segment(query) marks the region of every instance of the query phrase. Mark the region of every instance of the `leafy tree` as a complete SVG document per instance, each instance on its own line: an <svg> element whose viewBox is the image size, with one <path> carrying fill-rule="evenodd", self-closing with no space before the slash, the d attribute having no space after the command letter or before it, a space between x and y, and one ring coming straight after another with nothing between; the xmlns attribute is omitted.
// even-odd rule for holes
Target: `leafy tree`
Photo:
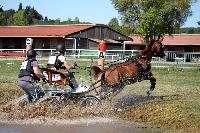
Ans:
<svg viewBox="0 0 200 133"><path fill-rule="evenodd" d="M60 23L60 18L57 18L55 21L55 25L59 25Z"/></svg>
<svg viewBox="0 0 200 133"><path fill-rule="evenodd" d="M62 21L59 19L48 19L46 15L43 21L43 16L39 13L38 12L38 11L33 8L35 7L27 6L26 6L24 10L22 7L22 3L20 3L19 6L18 10L16 11L13 9L5 10L4 12L3 8L4 7L0 5L0 25L30 25L34 24L45 25L52 25L69 24L73 24L86 23L90 23L88 22L80 22L79 18L77 17L73 18L75 19L73 20L70 18L69 17L66 21Z"/></svg>
<svg viewBox="0 0 200 133"><path fill-rule="evenodd" d="M109 21L108 26L111 27L111 28L121 32L122 33L126 35L129 35L134 33L134 29L135 29L133 25L129 23L128 23L121 25L119 23L118 19L114 17L115 18L113 18Z"/></svg>
<svg viewBox="0 0 200 133"><path fill-rule="evenodd" d="M196 33L199 34L200 34L200 28L199 26L196 30Z"/></svg>
<svg viewBox="0 0 200 133"><path fill-rule="evenodd" d="M116 30L119 30L119 22L117 18L115 17L113 18L109 21L108 26Z"/></svg>
<svg viewBox="0 0 200 133"><path fill-rule="evenodd" d="M46 16L45 15L44 21L48 21L48 17Z"/></svg>
<svg viewBox="0 0 200 133"><path fill-rule="evenodd" d="M10 10L5 10L4 13L5 17L6 25L13 25L13 23L12 18L15 13L15 10L13 9L8 9Z"/></svg>
<svg viewBox="0 0 200 133"><path fill-rule="evenodd" d="M134 33L135 33L135 27L131 24L130 24L126 23L128 24L123 24L120 29L121 33L125 34L126 35L130 35Z"/></svg>
<svg viewBox="0 0 200 133"><path fill-rule="evenodd" d="M5 16L3 12L0 12L0 25L3 26L1 25L6 25L5 18Z"/></svg>
<svg viewBox="0 0 200 133"><path fill-rule="evenodd" d="M72 24L72 19L70 18L67 19L67 24Z"/></svg>
<svg viewBox="0 0 200 133"><path fill-rule="evenodd" d="M79 18L77 17L75 17L74 20L73 24L74 23L75 24L79 24L80 22Z"/></svg>
<svg viewBox="0 0 200 133"><path fill-rule="evenodd" d="M155 38L162 36L166 34L171 34L178 30L183 25L187 18L187 17L191 15L191 10L190 12L191 4L196 1L194 0L112 0L112 2L114 6L122 16L123 23L127 24L128 23L133 24L136 28L136 32L140 34L145 36L146 42L150 39Z"/></svg>
<svg viewBox="0 0 200 133"><path fill-rule="evenodd" d="M14 14L12 18L13 24L13 25L24 26L22 25L27 25L28 24L24 10L19 10L21 11L18 11Z"/></svg>
<svg viewBox="0 0 200 133"><path fill-rule="evenodd" d="M176 33L180 33L191 34L199 34L200 32L200 27L195 28L193 27L183 27L185 28L180 28L180 31Z"/></svg>
<svg viewBox="0 0 200 133"><path fill-rule="evenodd" d="M190 28L187 33L190 34L195 34L195 28Z"/></svg>
<svg viewBox="0 0 200 133"><path fill-rule="evenodd" d="M0 5L0 12L4 12L3 7L4 6Z"/></svg>
<svg viewBox="0 0 200 133"><path fill-rule="evenodd" d="M18 9L18 11L22 10L22 3L20 2Z"/></svg>
<svg viewBox="0 0 200 133"><path fill-rule="evenodd" d="M37 12L34 8L30 6L26 6L25 11L25 12L27 19L29 25L34 24L34 22L37 22L37 20L43 20L43 19L42 15Z"/></svg>

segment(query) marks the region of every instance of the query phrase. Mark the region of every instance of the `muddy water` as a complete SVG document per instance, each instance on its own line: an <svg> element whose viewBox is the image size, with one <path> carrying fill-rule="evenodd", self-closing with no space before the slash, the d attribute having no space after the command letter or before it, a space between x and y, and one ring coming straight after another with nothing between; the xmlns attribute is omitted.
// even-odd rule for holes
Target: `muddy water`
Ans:
<svg viewBox="0 0 200 133"><path fill-rule="evenodd" d="M140 124L124 122L125 121L120 121L109 119L99 118L92 119L72 120L65 120L53 121L49 120L48 122L44 122L40 123L39 121L35 120L31 121L34 123L28 123L24 121L18 122L2 123L0 125L0 133L160 133L164 132L160 129L156 127L144 126Z"/></svg>
<svg viewBox="0 0 200 133"><path fill-rule="evenodd" d="M109 101L102 102L101 106L98 105L86 108L80 109L78 105L73 105L67 106L57 103L51 103L47 102L37 106L33 105L19 106L21 105L10 104L0 107L0 133L163 133L164 131L156 127L146 126L139 124L135 123L131 123L119 120L113 119L113 117L117 117L115 112L122 110L128 106L131 106L140 103L153 100L160 99L160 97L146 97L142 95L128 95L127 97L127 92L123 93L120 94L123 94L111 102Z"/></svg>

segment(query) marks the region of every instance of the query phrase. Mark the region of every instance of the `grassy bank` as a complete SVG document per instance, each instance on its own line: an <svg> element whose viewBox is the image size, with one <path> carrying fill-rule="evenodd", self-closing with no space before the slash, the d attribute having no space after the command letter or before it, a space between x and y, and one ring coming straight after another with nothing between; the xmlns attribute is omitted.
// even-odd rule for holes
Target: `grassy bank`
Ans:
<svg viewBox="0 0 200 133"><path fill-rule="evenodd" d="M183 71L180 69L175 69L170 71L166 68L167 69L153 69L153 73L157 80L157 84L152 97L157 100L150 101L131 106L127 106L122 112L118 113L120 118L131 121L139 122L143 122L152 125L156 125L170 129L176 130L180 132L199 132L200 130L200 75L200 71L197 69L184 69ZM145 91L140 89L144 88L145 89L149 87L149 83L145 81L144 82L138 83L134 85L128 86L127 89L128 93L135 92L139 95L144 95Z"/></svg>
<svg viewBox="0 0 200 133"><path fill-rule="evenodd" d="M200 72L199 70L200 66L194 65L195 68L187 69L181 69L176 66L172 69L164 68L153 68L153 73L157 80L156 88L153 92L152 97L146 97L146 92L150 85L149 81L143 81L132 85L126 86L124 90L113 99L114 106L121 106L122 111L113 111L111 114L122 119L130 121L146 123L147 124L159 126L168 129L176 130L178 132L199 132L200 130ZM24 93L16 85L17 76L19 71L19 68L21 61L0 61L0 101L1 105L5 104L9 101ZM59 107L59 112L54 112L61 118L63 113L67 119L69 117L71 118L76 117L79 112L80 111L76 111L77 113L70 116L66 110L74 111L69 108L63 108ZM29 111L33 108L36 111L31 113L36 115L31 117L37 117L38 108L42 109L42 113L40 112L42 116L52 117L52 115L47 114L50 109L51 111L53 107L48 110L43 107L38 107L35 109L34 107L30 107L24 111ZM76 77L88 77L86 72L83 70L73 70L77 72ZM91 62L77 62L81 66L89 66ZM1 113L13 113L14 109L9 109L13 111L5 110L1 108ZM89 115L90 111L86 111L79 116ZM92 111L93 115L98 115L98 112ZM30 116L28 112L22 117L24 120L24 116ZM45 61L41 61L40 64L45 64ZM54 114L53 117L57 117ZM45 109L47 112L45 114Z"/></svg>

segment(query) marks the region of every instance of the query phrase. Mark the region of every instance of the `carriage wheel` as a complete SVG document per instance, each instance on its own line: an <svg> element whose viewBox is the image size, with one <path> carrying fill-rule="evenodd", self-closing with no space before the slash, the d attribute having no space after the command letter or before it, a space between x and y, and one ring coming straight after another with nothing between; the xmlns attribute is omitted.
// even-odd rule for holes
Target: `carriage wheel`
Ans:
<svg viewBox="0 0 200 133"><path fill-rule="evenodd" d="M28 96L25 94L16 99L14 103L20 106L24 106L28 104L29 103Z"/></svg>
<svg viewBox="0 0 200 133"><path fill-rule="evenodd" d="M78 103L80 99L80 96L76 94L77 95L71 94L64 94L60 96L60 101L65 105L72 105Z"/></svg>
<svg viewBox="0 0 200 133"><path fill-rule="evenodd" d="M45 96L41 98L35 103L37 104L41 104L46 102L52 104L56 104L60 103L60 97L46 96Z"/></svg>
<svg viewBox="0 0 200 133"><path fill-rule="evenodd" d="M80 107L82 107L80 108L93 106L101 104L101 100L95 96L85 96L87 97L82 97L84 98L80 99Z"/></svg>

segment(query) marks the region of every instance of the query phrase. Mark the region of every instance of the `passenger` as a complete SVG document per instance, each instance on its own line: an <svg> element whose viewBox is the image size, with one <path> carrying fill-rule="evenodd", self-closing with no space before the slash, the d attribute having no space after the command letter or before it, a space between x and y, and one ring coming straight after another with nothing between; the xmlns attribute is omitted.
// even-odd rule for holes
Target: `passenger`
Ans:
<svg viewBox="0 0 200 133"><path fill-rule="evenodd" d="M56 49L55 56L50 56L48 62L47 67L53 69L58 70L63 68L67 70L67 72L64 74L68 75L66 76L69 77L69 86L75 91L77 91L79 88L80 90L80 88L72 72L69 71L71 69L75 68L77 66L76 62L72 65L68 65L66 61L66 59L64 55L65 51L65 46L61 44L60 44L56 46Z"/></svg>
<svg viewBox="0 0 200 133"><path fill-rule="evenodd" d="M27 95L28 99L29 102L33 102L37 100L41 97L44 96L44 92L39 88L35 82L41 79L44 81L46 81L45 77L44 76L41 72L38 66L38 61L37 63L36 56L37 54L35 50L31 49L30 48L27 52L27 56L25 60L22 63L20 68L20 72L18 76L18 85L24 90Z"/></svg>

